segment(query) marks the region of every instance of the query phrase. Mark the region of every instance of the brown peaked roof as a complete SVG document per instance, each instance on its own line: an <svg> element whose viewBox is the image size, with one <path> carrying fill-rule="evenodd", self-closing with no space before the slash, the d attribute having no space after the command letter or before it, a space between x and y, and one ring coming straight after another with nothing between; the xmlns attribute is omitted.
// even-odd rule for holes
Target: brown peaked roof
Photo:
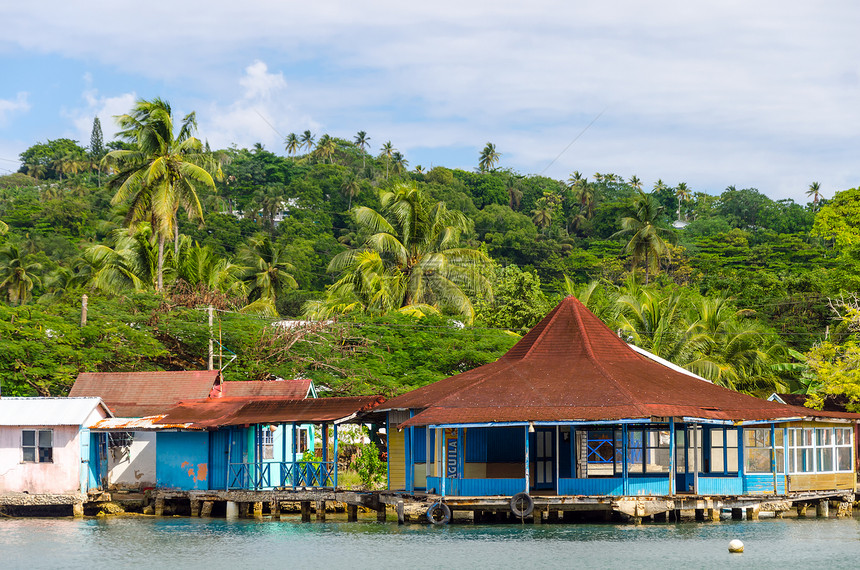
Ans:
<svg viewBox="0 0 860 570"><path fill-rule="evenodd" d="M219 370L204 371L111 372L107 373L80 373L68 396L79 397L85 396L101 397L116 417L140 417L161 414L182 400L188 399L207 398L210 394L219 390L221 379Z"/></svg>
<svg viewBox="0 0 860 570"><path fill-rule="evenodd" d="M739 421L815 416L840 417L858 419L860 415L819 412L766 401L729 390L672 369L636 353L573 296L566 298L499 360L407 393L388 401L380 409L424 409L401 425L431 425L461 423L643 419L655 417L689 417Z"/></svg>
<svg viewBox="0 0 860 570"><path fill-rule="evenodd" d="M305 378L300 379L261 381L233 381L225 382L222 386L223 395L231 397L275 397L299 399L306 398L311 390L312 380Z"/></svg>
<svg viewBox="0 0 860 570"><path fill-rule="evenodd" d="M233 425L245 425L261 423L316 422L331 422L345 419L378 406L385 399L381 396L365 396L363 397L349 397L306 399L267 398L253 397L229 397L184 401L167 411L166 415L153 423L157 424L186 424L192 428L209 428Z"/></svg>

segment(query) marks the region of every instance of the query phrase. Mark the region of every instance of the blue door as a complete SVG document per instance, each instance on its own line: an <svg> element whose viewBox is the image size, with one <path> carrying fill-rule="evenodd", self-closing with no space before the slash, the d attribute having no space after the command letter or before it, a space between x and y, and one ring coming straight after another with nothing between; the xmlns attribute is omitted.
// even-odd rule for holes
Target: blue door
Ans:
<svg viewBox="0 0 860 570"><path fill-rule="evenodd" d="M227 490L230 454L230 429L218 429L220 430L210 432L209 484L209 488L215 490Z"/></svg>
<svg viewBox="0 0 860 570"><path fill-rule="evenodd" d="M534 489L539 490L555 489L556 459L556 448L555 427L549 428L536 428L535 433L533 435L534 441L530 443L530 450L534 450L532 458Z"/></svg>
<svg viewBox="0 0 860 570"><path fill-rule="evenodd" d="M676 472L675 493L696 493L695 483L696 479L695 474L697 465L700 473L703 469L702 460L702 428L676 424L676 453L675 466Z"/></svg>

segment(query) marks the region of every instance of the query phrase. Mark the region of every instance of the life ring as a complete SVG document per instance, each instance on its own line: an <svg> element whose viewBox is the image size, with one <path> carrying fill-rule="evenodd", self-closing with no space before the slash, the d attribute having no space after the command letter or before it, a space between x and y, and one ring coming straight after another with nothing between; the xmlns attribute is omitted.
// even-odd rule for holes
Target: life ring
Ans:
<svg viewBox="0 0 860 570"><path fill-rule="evenodd" d="M534 500L530 495L524 492L515 494L511 499L510 504L512 513L516 516L522 518L529 516L534 511Z"/></svg>
<svg viewBox="0 0 860 570"><path fill-rule="evenodd" d="M448 506L441 502L434 502L428 509L426 515L429 522L433 524L440 525L449 523L451 519L451 511Z"/></svg>

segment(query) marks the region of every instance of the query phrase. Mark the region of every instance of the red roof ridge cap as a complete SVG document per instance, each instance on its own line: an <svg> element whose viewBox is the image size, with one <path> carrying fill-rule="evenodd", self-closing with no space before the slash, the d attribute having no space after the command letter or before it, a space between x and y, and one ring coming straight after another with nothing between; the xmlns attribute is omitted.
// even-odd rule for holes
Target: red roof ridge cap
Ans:
<svg viewBox="0 0 860 570"><path fill-rule="evenodd" d="M615 387L629 398L633 407L643 414L650 413L643 408L630 390L628 389L611 374L595 356L591 344L591 338L587 333L580 313L579 306L585 307L577 298L578 305L574 304L575 307L574 314L577 324L580 329L580 333L587 356L604 377L613 383ZM623 349L632 352L638 356L639 355L627 347L625 342L620 344L624 344Z"/></svg>

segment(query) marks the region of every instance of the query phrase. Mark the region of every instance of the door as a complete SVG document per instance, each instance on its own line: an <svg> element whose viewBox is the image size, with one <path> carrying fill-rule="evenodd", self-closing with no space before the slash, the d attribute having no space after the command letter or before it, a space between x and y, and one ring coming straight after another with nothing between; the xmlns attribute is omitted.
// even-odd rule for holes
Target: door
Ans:
<svg viewBox="0 0 860 570"><path fill-rule="evenodd" d="M678 423L675 428L676 446L675 468L676 472L676 478L675 489L676 493L696 493L696 471L702 471L702 426L685 426Z"/></svg>
<svg viewBox="0 0 860 570"><path fill-rule="evenodd" d="M210 432L210 454L209 489L227 490L228 468L228 463L230 451L229 447L230 443L230 429L218 429L220 430Z"/></svg>
<svg viewBox="0 0 860 570"><path fill-rule="evenodd" d="M555 485L556 457L555 458L556 440L556 431L554 427L549 428L536 428L534 435L534 469L533 488L537 490L546 489L554 489Z"/></svg>

